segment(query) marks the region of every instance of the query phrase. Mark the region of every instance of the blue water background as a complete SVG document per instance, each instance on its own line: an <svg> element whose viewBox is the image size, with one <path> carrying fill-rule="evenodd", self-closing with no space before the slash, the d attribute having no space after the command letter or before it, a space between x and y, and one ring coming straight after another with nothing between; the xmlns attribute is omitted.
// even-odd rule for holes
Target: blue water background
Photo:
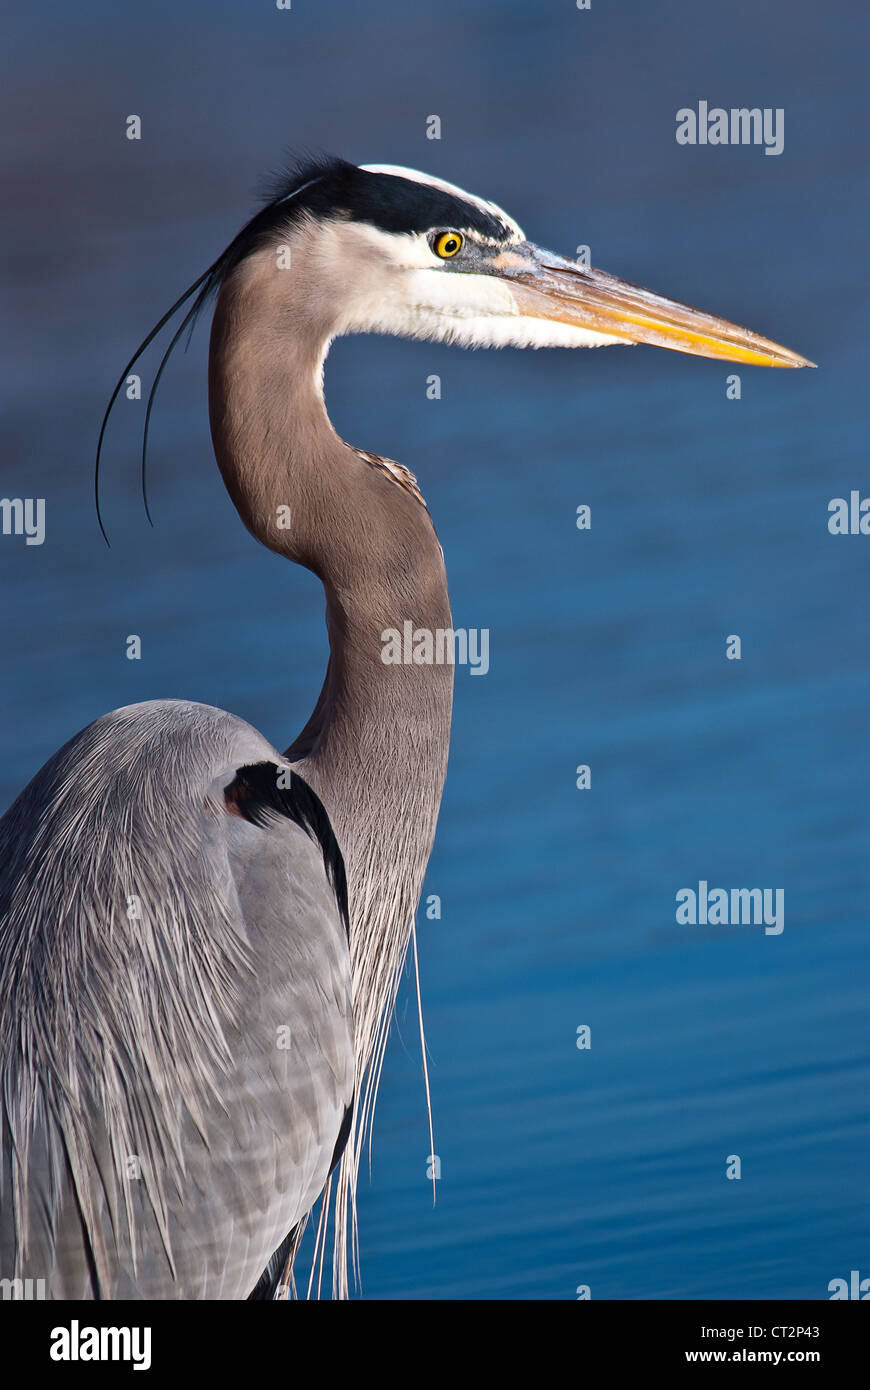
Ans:
<svg viewBox="0 0 870 1390"><path fill-rule="evenodd" d="M742 400L725 400L725 366L652 349L478 353L364 337L334 346L326 390L335 425L352 442L401 460L419 475L445 549L456 625L491 629L491 670L484 679L458 672L450 770L425 892L441 896L442 919L420 922L420 951L441 1179L434 1211L424 1171L428 1148L412 981L404 981L381 1089L372 1175L361 1188L362 1292L369 1298L566 1299L587 1283L594 1298L826 1298L828 1280L870 1267L868 1205L868 538L827 534L828 499L870 489L867 455L867 12L859 0L821 9L807 0L599 4L442 0L437 4L294 0L291 12L225 1L70 7L52 0L8 18L4 84L4 495L47 498L46 544L0 540L0 803L4 808L57 745L104 710L147 697L184 696L233 710L283 748L306 720L320 686L327 651L317 581L256 546L235 516L212 459L206 419L204 329L166 375L153 428L151 531L137 502L137 451L144 404L120 401L109 435L105 496L111 551L97 533L91 493L92 447L109 386L146 329L231 238L286 146L422 167L501 202L538 242L566 254L588 243L595 264L763 331L820 362L817 373L742 371ZM785 108L785 149L677 147L674 112L698 102ZM696 883L784 888L786 930L676 926L673 895ZM142 142L123 138L128 113L143 116ZM125 660L126 634L143 636L143 660ZM725 636L742 636L742 661L725 661ZM575 789L577 764L592 766L592 790ZM592 531L575 529L578 504L592 506ZM442 376L442 401L425 398L429 374ZM424 138L431 113L443 119L441 142ZM729 1154L742 1157L742 1180L725 1180ZM578 1025L592 1026L592 1050L575 1048Z"/></svg>

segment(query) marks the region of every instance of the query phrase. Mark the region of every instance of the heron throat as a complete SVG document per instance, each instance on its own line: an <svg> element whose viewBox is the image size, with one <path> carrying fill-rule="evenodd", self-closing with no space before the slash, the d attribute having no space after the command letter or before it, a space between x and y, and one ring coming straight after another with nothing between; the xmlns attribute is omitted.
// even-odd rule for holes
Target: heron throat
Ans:
<svg viewBox="0 0 870 1390"><path fill-rule="evenodd" d="M435 830L447 762L453 679L452 663L391 663L384 661L384 633L409 623L432 634L452 628L442 549L412 474L351 446L338 437L328 417L322 391L323 362L337 327L328 296L305 269L304 248L294 253L292 274L276 271L273 251L262 250L240 264L221 287L212 327L209 372L210 417L215 453L231 498L249 530L267 547L314 571L324 584L330 653L325 680L314 711L286 754L324 802L344 857L348 883L355 1033L357 1096L353 1127L342 1161L336 1196L334 1283L338 1294L347 1293L346 1251L362 1145L370 1123L389 1024Z"/></svg>

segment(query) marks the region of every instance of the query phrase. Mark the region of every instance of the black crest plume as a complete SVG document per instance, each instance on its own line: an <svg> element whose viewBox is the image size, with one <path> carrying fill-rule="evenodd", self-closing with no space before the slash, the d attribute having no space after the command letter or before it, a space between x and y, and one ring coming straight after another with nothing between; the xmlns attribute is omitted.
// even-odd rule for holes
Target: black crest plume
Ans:
<svg viewBox="0 0 870 1390"><path fill-rule="evenodd" d="M323 156L300 162L273 181L268 193L268 199L217 258L188 288L163 315L141 342L121 373L110 396L101 424L96 450L94 483L97 520L104 540L109 543L102 517L100 502L100 469L104 439L110 415L126 379L141 356L179 310L194 297L161 359L149 393L144 423L141 463L141 486L143 502L149 523L151 519L147 498L146 465L149 427L157 388L173 351L186 329L192 332L199 314L233 269L266 241L279 228L287 225L307 210L320 212L323 200L305 199L304 194L322 181L328 181L340 195L341 184L350 185L357 167L336 158Z"/></svg>

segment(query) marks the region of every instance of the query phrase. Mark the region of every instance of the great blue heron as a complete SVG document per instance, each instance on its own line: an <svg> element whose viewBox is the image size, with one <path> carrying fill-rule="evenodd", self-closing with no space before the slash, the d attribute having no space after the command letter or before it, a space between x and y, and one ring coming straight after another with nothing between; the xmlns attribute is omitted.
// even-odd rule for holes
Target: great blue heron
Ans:
<svg viewBox="0 0 870 1390"><path fill-rule="evenodd" d="M434 832L446 765L452 694L452 664L384 664L383 633L404 626L449 634L451 618L442 551L415 479L404 467L342 442L328 419L322 393L323 359L338 334L377 332L477 346L576 347L639 341L742 363L799 368L806 359L748 331L535 247L501 208L413 170L326 159L299 169L149 334L143 349L177 309L190 306L169 349L212 291L218 294L211 335L209 383L212 439L225 484L244 523L262 544L316 572L325 587L330 656L322 692L307 725L283 755L240 718L218 709L172 699L118 709L85 728L48 761L0 821L0 1278L45 1280L52 1298L235 1298L272 1296L283 1281L308 1212L335 1181L334 1289L344 1295L360 1147L372 1113L390 1017Z"/></svg>

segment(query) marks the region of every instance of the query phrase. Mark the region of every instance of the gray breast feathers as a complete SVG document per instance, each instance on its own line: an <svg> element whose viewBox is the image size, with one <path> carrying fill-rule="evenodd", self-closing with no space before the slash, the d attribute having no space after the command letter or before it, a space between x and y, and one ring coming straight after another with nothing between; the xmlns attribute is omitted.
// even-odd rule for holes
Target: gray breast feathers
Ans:
<svg viewBox="0 0 870 1390"><path fill-rule="evenodd" d="M345 872L325 811L311 790L254 729L222 711L179 701L159 701L118 710L85 729L46 764L0 822L0 1278L46 1278L50 1297L244 1298L252 1291L271 1254L316 1200L324 1184L354 1087Z"/></svg>

